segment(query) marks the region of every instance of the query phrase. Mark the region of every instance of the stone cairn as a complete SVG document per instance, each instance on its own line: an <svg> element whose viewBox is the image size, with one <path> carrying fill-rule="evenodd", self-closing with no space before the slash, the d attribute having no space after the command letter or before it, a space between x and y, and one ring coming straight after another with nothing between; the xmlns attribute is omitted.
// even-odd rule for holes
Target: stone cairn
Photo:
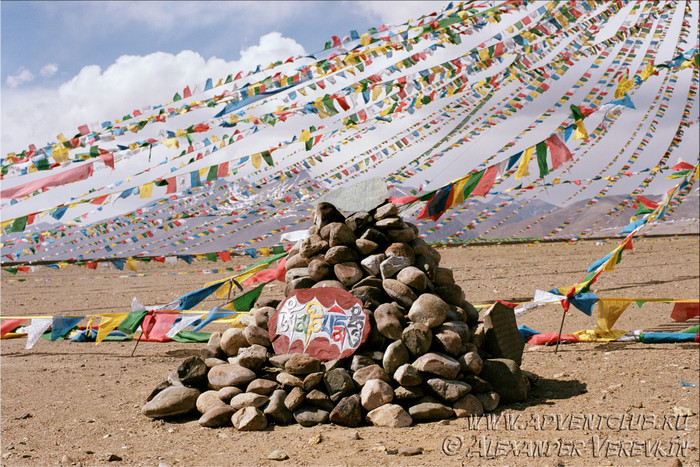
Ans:
<svg viewBox="0 0 700 467"><path fill-rule="evenodd" d="M524 341L518 332L513 309L499 302L488 310L480 323L478 311L465 298L450 269L440 267L440 254L418 237L417 227L400 219L396 206L387 202L369 212L357 212L346 217L330 203L318 203L308 237L291 248L286 264L286 295L296 289L335 287L345 289L359 299L370 318L370 333L352 357L323 362L305 353L274 355L267 323L281 300L263 299L240 321L244 328L231 328L222 333L214 332L200 357L189 357L151 392L141 412L152 419L200 414L199 423L206 427L233 426L240 431L263 430L270 424L311 426L328 422L353 427L364 423L385 427L404 427L412 424L480 414L497 409L500 403L524 402L536 375L520 369Z"/></svg>

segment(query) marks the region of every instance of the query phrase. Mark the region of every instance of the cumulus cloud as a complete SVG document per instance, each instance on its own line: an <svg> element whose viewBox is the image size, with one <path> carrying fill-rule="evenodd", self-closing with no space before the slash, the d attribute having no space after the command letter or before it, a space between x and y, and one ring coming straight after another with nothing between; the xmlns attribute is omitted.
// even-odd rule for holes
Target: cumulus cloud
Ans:
<svg viewBox="0 0 700 467"><path fill-rule="evenodd" d="M57 73L58 69L58 65L54 63L50 63L52 64L48 64L41 68L40 72L39 72L41 76L47 78L52 76Z"/></svg>
<svg viewBox="0 0 700 467"><path fill-rule="evenodd" d="M34 80L35 76L28 70L24 68L20 68L17 74L8 76L6 80L8 87L15 88L27 82Z"/></svg>
<svg viewBox="0 0 700 467"><path fill-rule="evenodd" d="M2 153L19 152L32 143L41 146L54 140L58 133L75 134L78 126L87 123L114 120L145 106L164 104L170 101L176 92L181 92L185 86L203 85L208 77L215 81L230 74L253 69L260 63L264 67L273 61L306 54L303 46L277 32L273 32L260 37L258 44L240 51L240 60L228 61L214 57L206 59L196 52L185 50L175 55L169 53L157 52L145 56L125 55L120 57L106 69L93 65L82 68L78 74L56 88L22 88L3 94L2 113ZM14 76L12 84L8 77L8 85L14 88L20 84L22 73Z"/></svg>

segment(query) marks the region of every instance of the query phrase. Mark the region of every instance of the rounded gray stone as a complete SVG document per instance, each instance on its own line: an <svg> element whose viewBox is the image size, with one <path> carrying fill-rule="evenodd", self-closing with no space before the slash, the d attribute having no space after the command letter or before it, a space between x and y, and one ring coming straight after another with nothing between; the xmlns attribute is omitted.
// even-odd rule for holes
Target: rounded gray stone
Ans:
<svg viewBox="0 0 700 467"><path fill-rule="evenodd" d="M142 407L142 414L150 418L161 418L185 414L196 409L196 402L200 394L200 390L183 386L171 386L164 389L157 394Z"/></svg>
<svg viewBox="0 0 700 467"><path fill-rule="evenodd" d="M436 327L443 323L449 310L449 306L446 302L436 295L424 293L415 300L411 306L408 315L409 319L415 323L422 323L431 328Z"/></svg>
<svg viewBox="0 0 700 467"><path fill-rule="evenodd" d="M218 365L210 369L208 375L209 384L211 388L217 390L229 386L235 386L247 384L256 378L255 372L249 369L239 365L227 364L222 365Z"/></svg>

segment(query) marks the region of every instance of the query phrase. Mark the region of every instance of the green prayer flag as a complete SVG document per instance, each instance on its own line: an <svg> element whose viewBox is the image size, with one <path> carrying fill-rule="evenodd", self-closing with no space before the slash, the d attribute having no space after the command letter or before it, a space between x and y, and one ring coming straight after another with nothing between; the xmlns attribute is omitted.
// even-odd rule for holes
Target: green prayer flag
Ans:
<svg viewBox="0 0 700 467"><path fill-rule="evenodd" d="M135 333L137 329L141 324L148 312L147 310L142 310L140 311L135 311L129 312L126 318L122 321L117 329L127 334L131 334Z"/></svg>
<svg viewBox="0 0 700 467"><path fill-rule="evenodd" d="M540 178L541 178L548 174L547 159L546 161L547 151L546 141L542 141L536 144L536 150L537 158L540 174Z"/></svg>
<svg viewBox="0 0 700 467"><path fill-rule="evenodd" d="M572 113L575 121L583 120L585 118L584 117L579 107L571 103L570 108Z"/></svg>
<svg viewBox="0 0 700 467"><path fill-rule="evenodd" d="M217 177L218 169L218 165L214 165L209 168L206 179L208 181L215 181L219 178Z"/></svg>
<svg viewBox="0 0 700 467"><path fill-rule="evenodd" d="M266 283L263 283L255 288L247 292L243 295L234 299L230 303L235 311L249 311L253 306L257 300L259 298Z"/></svg>
<svg viewBox="0 0 700 467"><path fill-rule="evenodd" d="M272 157L269 151L267 150L266 150L261 153L261 155L262 157L269 166L273 166L274 164Z"/></svg>
<svg viewBox="0 0 700 467"><path fill-rule="evenodd" d="M23 232L26 226L27 220L28 220L27 216L23 216L14 220L9 231L12 232Z"/></svg>
<svg viewBox="0 0 700 467"><path fill-rule="evenodd" d="M474 190L485 173L486 169L478 172L471 175L465 184L463 190L464 199L468 198L473 190Z"/></svg>
<svg viewBox="0 0 700 467"><path fill-rule="evenodd" d="M208 341L212 333L187 331L184 330L179 332L174 336L173 335L172 340L176 342L187 343L197 343L208 342Z"/></svg>

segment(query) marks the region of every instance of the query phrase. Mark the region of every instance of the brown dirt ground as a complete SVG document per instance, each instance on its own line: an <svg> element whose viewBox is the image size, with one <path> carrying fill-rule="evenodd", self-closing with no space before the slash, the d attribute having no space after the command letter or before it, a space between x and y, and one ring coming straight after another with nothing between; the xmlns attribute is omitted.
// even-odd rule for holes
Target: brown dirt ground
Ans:
<svg viewBox="0 0 700 467"><path fill-rule="evenodd" d="M526 346L522 367L540 376L527 403L498 407L495 428L489 430L484 419L475 429L466 418L396 429L365 427L350 429L332 425L313 427L272 427L262 432L237 432L234 428L202 429L195 420L152 421L139 413L147 393L187 356L198 354L201 344L140 343L133 358L129 358L134 342L101 344L39 341L32 350L24 350L24 338L1 341L1 464L14 466L57 465L267 465L269 452L282 448L290 457L284 464L317 465L667 465L676 458L684 465L700 465L698 443L699 388L681 387L681 380L698 384L700 357L697 344L585 343L562 345L555 355L553 347ZM141 277L117 277L122 273L109 269L89 270L72 266L55 271L44 268L14 276L2 271L2 315L33 316L128 311L133 296L146 304L163 304L214 279L227 277L231 272L176 274L216 266L155 263L141 266ZM451 268L471 303L529 300L536 290L573 284L584 276L586 267L615 248L615 240L601 246L591 242L460 248L441 250L443 266ZM602 297L659 298L697 298L700 294L699 237L639 239L613 272L604 273L593 289ZM648 303L641 308L630 306L614 328L626 330L677 331L699 323L697 318L681 324L670 320L670 304ZM546 306L520 317L518 322L543 332L557 332L562 314L559 306ZM595 328L595 319L572 309L565 320L564 333ZM413 458L391 454L401 447L421 447L424 453ZM282 296L283 285L267 286L263 296ZM688 418L673 418L674 409L692 412ZM252 260L237 257L231 264L250 264ZM218 302L209 299L200 309L209 309ZM505 421L517 419L515 426L508 429ZM119 456L121 461L108 462L109 455ZM211 324L205 331L221 329Z"/></svg>

